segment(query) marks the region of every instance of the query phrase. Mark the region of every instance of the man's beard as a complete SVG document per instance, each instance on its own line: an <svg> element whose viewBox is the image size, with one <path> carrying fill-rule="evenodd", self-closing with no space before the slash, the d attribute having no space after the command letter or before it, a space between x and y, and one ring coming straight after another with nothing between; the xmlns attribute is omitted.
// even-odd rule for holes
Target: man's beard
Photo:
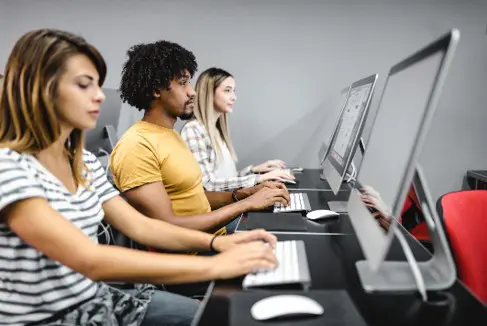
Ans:
<svg viewBox="0 0 487 326"><path fill-rule="evenodd" d="M179 116L179 119L184 120L189 120L193 118L194 116L194 112L187 112L189 113L184 113Z"/></svg>
<svg viewBox="0 0 487 326"><path fill-rule="evenodd" d="M189 112L186 112L186 110L184 110L182 114L178 117L182 120L189 120L193 118L194 116L194 109ZM195 100L191 99L185 103L184 108L186 109L189 105L194 105L194 101Z"/></svg>

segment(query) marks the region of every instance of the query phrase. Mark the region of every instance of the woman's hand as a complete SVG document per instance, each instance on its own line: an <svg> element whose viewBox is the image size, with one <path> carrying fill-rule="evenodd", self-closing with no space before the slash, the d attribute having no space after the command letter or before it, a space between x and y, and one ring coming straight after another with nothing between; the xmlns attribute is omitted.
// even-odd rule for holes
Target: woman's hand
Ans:
<svg viewBox="0 0 487 326"><path fill-rule="evenodd" d="M226 251L238 245L254 242L261 242L269 244L272 248L276 246L277 239L274 235L262 229L256 229L256 230L240 232L225 236L219 236L213 241L213 246L216 250L221 252Z"/></svg>
<svg viewBox="0 0 487 326"><path fill-rule="evenodd" d="M261 241L255 241L253 242L237 245L226 251L210 258L210 277L214 279L226 279L248 274L255 271L262 270L274 270L277 266L277 260L270 245Z"/></svg>
<svg viewBox="0 0 487 326"><path fill-rule="evenodd" d="M263 163L253 167L252 170L253 173L262 173L269 172L276 169L281 169L286 168L286 164L284 161L277 159L273 159L275 160L269 160Z"/></svg>
<svg viewBox="0 0 487 326"><path fill-rule="evenodd" d="M283 182L287 180L295 181L295 177L292 175L288 173L283 170L277 169L274 170L258 176L258 183L262 182L272 180Z"/></svg>

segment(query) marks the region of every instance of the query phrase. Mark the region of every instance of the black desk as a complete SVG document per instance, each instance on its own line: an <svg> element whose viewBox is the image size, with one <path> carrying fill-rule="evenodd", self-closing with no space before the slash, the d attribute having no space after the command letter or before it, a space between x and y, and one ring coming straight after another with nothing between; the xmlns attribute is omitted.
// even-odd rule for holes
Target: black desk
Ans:
<svg viewBox="0 0 487 326"><path fill-rule="evenodd" d="M303 220L305 221L307 229L306 233L340 233L345 232L349 233L352 229L348 218L338 218L326 219L318 221L310 221L303 216ZM330 191L296 190L290 189L290 192L303 192L307 194L309 199L312 210L323 209L329 209L327 203L330 201L347 201L351 191L340 191L336 196ZM249 212L246 216L242 216L236 228L236 232L248 230L247 225L247 217L250 216L259 216L272 214L276 219L277 222L280 214L287 214L285 213L273 213L270 211L264 211L262 212ZM273 233L303 233L303 231L299 232L275 232L272 230L268 230Z"/></svg>
<svg viewBox="0 0 487 326"><path fill-rule="evenodd" d="M466 175L468 185L469 185L470 189L478 190L479 189L487 189L487 171L485 170L469 170Z"/></svg>
<svg viewBox="0 0 487 326"><path fill-rule="evenodd" d="M355 265L356 261L365 259L347 215L341 215L340 222L335 224L337 230L344 235L328 234L276 234L279 240L303 240L306 247L312 282L309 294L314 295L330 290L346 292L353 304L335 309L326 309L337 302L333 300L320 301L329 315L321 315L322 319L308 320L302 323L295 320L291 322L267 322L258 323L250 319L248 307L239 301L244 293L264 295L269 293L262 290L243 291L241 287L242 278L215 282L211 294L206 303L198 325L242 325L243 319L245 326L258 325L327 325L326 318L336 320L344 315L358 313L364 321L361 322L336 322L328 325L361 325L365 324L375 326L426 325L430 326L443 325L455 326L459 325L487 325L487 309L457 280L450 289L440 293L446 303L442 305L423 305L417 293L368 293L364 291L360 282ZM404 231L408 242L417 260L424 261L430 257L429 252ZM405 261L402 249L395 238L387 259ZM288 293L289 291L273 290L272 294ZM307 292L297 292L305 295ZM229 323L233 319L234 323Z"/></svg>
<svg viewBox="0 0 487 326"><path fill-rule="evenodd" d="M419 297L413 293L407 294L376 294L366 293L362 287L355 266L356 261L364 258L355 235L315 235L277 234L278 240L304 240L306 247L312 280L311 291L336 290L346 291L355 306L349 307L340 307L336 314L344 314L343 309L348 309L350 313L359 313L367 325L397 326L402 325L447 325L451 326L462 325L487 325L486 308L467 291L460 282L456 281L451 288L443 292L448 304L439 307L431 306L422 306ZM249 309L240 309L231 303L236 300L238 294L243 293L241 286L242 278L233 280L215 282L213 290L204 310L198 325L229 325L231 318L235 319L241 316L243 320L248 320ZM420 261L425 261L430 254L409 236L408 240L416 257ZM388 259L405 260L398 243L393 243ZM255 325L291 325L291 323L267 322L269 323L255 323ZM274 290L272 294L288 293L290 291ZM333 302L319 302L325 307ZM231 309L239 315L230 317ZM332 325L360 325L355 323L351 324L336 324ZM262 290L246 291L257 293ZM292 326L301 324L293 321ZM327 318L334 319L329 314ZM237 322L231 325L241 325Z"/></svg>
<svg viewBox="0 0 487 326"><path fill-rule="evenodd" d="M317 190L331 190L330 186L326 180L321 180L320 175L323 169L305 169L301 172L294 172L296 179L296 184L285 184L290 189L296 189Z"/></svg>

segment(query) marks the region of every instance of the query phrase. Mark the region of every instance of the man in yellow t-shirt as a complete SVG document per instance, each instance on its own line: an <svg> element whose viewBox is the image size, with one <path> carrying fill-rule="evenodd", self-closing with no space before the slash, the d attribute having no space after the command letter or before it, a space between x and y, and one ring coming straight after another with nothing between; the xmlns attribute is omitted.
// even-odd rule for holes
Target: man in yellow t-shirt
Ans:
<svg viewBox="0 0 487 326"><path fill-rule="evenodd" d="M233 192L206 192L203 187L201 169L185 142L173 128L177 118L186 119L191 118L194 106L195 93L189 82L197 68L195 57L191 52L174 43L163 41L153 43L136 45L128 51L128 59L124 65L120 90L122 100L140 110L144 110L143 118L126 131L117 144L111 155L110 166L117 187L123 192L130 203L140 211L148 216L169 222L183 227L211 232L220 235L225 233L224 226L244 212L269 207L278 202L287 204L289 197L287 190L281 183L267 182L251 188L237 190Z"/></svg>

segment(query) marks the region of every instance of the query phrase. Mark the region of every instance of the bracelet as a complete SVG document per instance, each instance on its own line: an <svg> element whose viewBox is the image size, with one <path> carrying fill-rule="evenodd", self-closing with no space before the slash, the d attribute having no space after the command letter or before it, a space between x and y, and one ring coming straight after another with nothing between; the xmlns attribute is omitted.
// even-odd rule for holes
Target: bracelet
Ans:
<svg viewBox="0 0 487 326"><path fill-rule="evenodd" d="M210 250L211 252L215 252L216 251L214 247L213 248L213 244L214 240L218 237L218 235L214 235L210 242L210 246L209 244Z"/></svg>
<svg viewBox="0 0 487 326"><path fill-rule="evenodd" d="M233 192L232 190L232 198L234 202L238 202L239 200L236 194L237 189L236 191L235 189Z"/></svg>

